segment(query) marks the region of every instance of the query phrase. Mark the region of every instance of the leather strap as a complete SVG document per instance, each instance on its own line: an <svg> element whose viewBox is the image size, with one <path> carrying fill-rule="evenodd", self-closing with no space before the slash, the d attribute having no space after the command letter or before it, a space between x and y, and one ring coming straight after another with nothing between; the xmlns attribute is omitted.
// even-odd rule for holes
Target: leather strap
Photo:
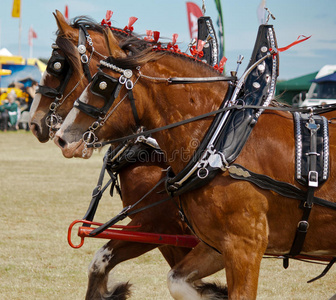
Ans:
<svg viewBox="0 0 336 300"><path fill-rule="evenodd" d="M112 140L103 142L98 142L94 144L87 146L89 147L98 148L104 146L108 144L118 143L126 140L130 140L139 136L143 135L147 136L153 133L173 128L189 123L203 119L209 117L213 117L213 116L226 111L236 109L261 109L271 111L278 111L297 112L295 111L302 112L306 113L311 112L311 108L303 108L281 107L267 107L255 105L234 105L230 107L224 107L214 111L184 120L171 124L145 131L141 133L126 136ZM314 111L314 113L324 113L324 109ZM334 104L333 110L336 110L336 104Z"/></svg>
<svg viewBox="0 0 336 300"><path fill-rule="evenodd" d="M129 210L130 210L135 207L141 202L157 188L161 183L165 181L166 177L163 177L154 187L143 196L135 203L126 207L124 207L120 213L104 224L90 232L89 236L93 237L97 235L107 229L113 225L129 216L142 211L150 208L172 199L172 197L170 196L159 201L151 204L129 212Z"/></svg>
<svg viewBox="0 0 336 300"><path fill-rule="evenodd" d="M115 178L111 178L106 185L102 188L103 181L107 163L108 157L108 152L107 152L104 157L102 168L98 180L97 184L92 193L92 198L88 209L83 218L85 220L92 221L94 217L101 198L103 194L103 193L106 189L112 182L116 180L116 176ZM90 227L90 224L84 223L83 222L83 226L88 227Z"/></svg>
<svg viewBox="0 0 336 300"><path fill-rule="evenodd" d="M79 24L79 33L78 46L83 45L85 46L86 45L87 37L89 36L89 32L88 34L87 30L83 24ZM91 82L92 78L88 64L88 60L87 62L84 62L82 59L82 64L84 73L89 82Z"/></svg>
<svg viewBox="0 0 336 300"><path fill-rule="evenodd" d="M234 81L238 79L235 77L230 77L218 76L216 77L201 77L197 78L191 77L177 77L169 78L168 81L169 84L180 84L199 83L215 82L220 81Z"/></svg>
<svg viewBox="0 0 336 300"><path fill-rule="evenodd" d="M131 106L134 118L136 123L136 127L139 128L140 126L140 122L136 107L135 102L135 100L132 89L131 89L129 90L128 91L128 97L130 101Z"/></svg>
<svg viewBox="0 0 336 300"><path fill-rule="evenodd" d="M305 239L309 226L308 220L314 200L314 195L315 189L318 184L318 178L314 178L314 182L312 183L309 177L308 182L307 198L303 205L303 215L300 222L298 224L295 237L290 251L288 256L296 256L301 252ZM318 176L316 172L317 156L317 132L319 129L319 125L315 124L315 123L312 117L306 124L306 126L310 131L310 153L306 154L310 156L309 170L309 174L313 174L310 172L315 172L314 176ZM310 177L311 175L307 176Z"/></svg>

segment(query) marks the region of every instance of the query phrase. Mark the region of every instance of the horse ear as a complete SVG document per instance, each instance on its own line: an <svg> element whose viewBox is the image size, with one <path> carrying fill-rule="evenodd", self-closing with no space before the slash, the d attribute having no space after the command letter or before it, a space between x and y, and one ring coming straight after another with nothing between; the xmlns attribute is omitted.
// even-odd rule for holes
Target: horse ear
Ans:
<svg viewBox="0 0 336 300"><path fill-rule="evenodd" d="M106 28L104 31L104 35L106 43L107 46L109 51L109 55L113 56L115 58L124 58L127 56L123 50L119 47L119 44L117 40L114 36L112 32L109 28Z"/></svg>
<svg viewBox="0 0 336 300"><path fill-rule="evenodd" d="M58 28L60 32L60 33L64 34L72 30L72 28L67 22L63 15L60 11L56 10L55 14L54 12L53 14L56 20Z"/></svg>

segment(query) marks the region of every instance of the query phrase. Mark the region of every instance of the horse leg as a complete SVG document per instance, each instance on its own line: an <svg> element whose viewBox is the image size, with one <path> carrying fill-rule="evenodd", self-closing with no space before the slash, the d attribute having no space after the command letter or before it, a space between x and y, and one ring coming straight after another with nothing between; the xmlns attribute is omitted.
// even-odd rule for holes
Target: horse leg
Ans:
<svg viewBox="0 0 336 300"><path fill-rule="evenodd" d="M226 288L219 287L214 284L207 284L202 282L201 279L214 273L222 269L224 265L220 254L205 244L201 242L179 263L168 273L168 286L171 296L175 299L181 300L183 299L190 300L221 299L225 299L227 295Z"/></svg>
<svg viewBox="0 0 336 300"><path fill-rule="evenodd" d="M203 193L191 192L185 199L185 211L197 235L220 251L223 256L218 255L209 257L210 253L195 252L198 256L187 265L179 264L182 268L182 273L174 267L168 279L172 296L176 299L218 299L213 294L206 297L196 294L197 290L191 288L191 284L196 278L194 274L192 263L197 264L201 261L207 264L220 265L225 267L229 298L233 300L240 299L255 299L257 294L258 279L261 260L267 246L268 241L267 204L265 192L244 182L237 182L225 177L216 179L223 185L218 184L215 179ZM188 282L190 295L185 292L189 289L180 288ZM246 190L250 191L247 196Z"/></svg>
<svg viewBox="0 0 336 300"><path fill-rule="evenodd" d="M266 207L262 194L255 190L249 189L250 197L240 198L239 209L236 205L236 210L229 215L223 218L221 226L223 235L222 239L214 246L222 252L226 273L227 284L228 286L229 298L233 300L240 299L256 299L257 295L258 282L260 266L263 255L266 250L268 242L268 228Z"/></svg>
<svg viewBox="0 0 336 300"><path fill-rule="evenodd" d="M122 300L127 299L130 295L130 283L114 283L111 277L108 276L110 271L117 265L122 262L139 256L157 247L155 244L147 244L125 241L111 240L100 249L96 253L89 267L88 274L88 287L86 295L86 300L98 300L102 299L109 300L107 299Z"/></svg>
<svg viewBox="0 0 336 300"><path fill-rule="evenodd" d="M165 245L158 248L167 262L171 268L173 267L183 259L191 250L191 248L180 247L172 246Z"/></svg>
<svg viewBox="0 0 336 300"><path fill-rule="evenodd" d="M223 250L223 256L226 273L226 276L229 294L229 298L233 300L239 299L240 300L244 299L249 300L256 299L257 294L258 280L261 260L264 252L264 250L260 250L257 244L251 240L243 239L241 241L231 242L229 248L227 245Z"/></svg>
<svg viewBox="0 0 336 300"><path fill-rule="evenodd" d="M108 276L110 271L117 265L122 262L139 256L157 247L157 244L146 244L134 242L111 240L100 249L95 255L89 267L88 276L89 277L88 286L86 297L87 300L104 299L115 299L120 300L127 299L130 295L130 283L122 283L114 284L112 278ZM164 245L159 248L159 249L168 263L171 267L181 260L191 250L188 248L184 248ZM141 230L148 232L153 232L152 223L141 226ZM141 223L140 218L134 218L129 225Z"/></svg>
<svg viewBox="0 0 336 300"><path fill-rule="evenodd" d="M122 300L127 299L130 295L130 285L128 282L124 283L115 283L109 273L115 266L124 261L138 257L149 251L156 248L157 244L149 244L118 240L111 240L97 251L93 259L90 264L88 271L88 287L86 295L86 300L96 300L107 299ZM155 222L148 220L140 214L137 214L128 225L130 226L134 225L143 224L139 230L146 232L155 232L154 225L155 227Z"/></svg>

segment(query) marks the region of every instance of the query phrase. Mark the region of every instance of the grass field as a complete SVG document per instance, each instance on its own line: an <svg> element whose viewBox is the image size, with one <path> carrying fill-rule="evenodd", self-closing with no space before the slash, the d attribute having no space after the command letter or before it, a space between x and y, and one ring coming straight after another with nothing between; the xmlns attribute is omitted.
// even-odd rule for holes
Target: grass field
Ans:
<svg viewBox="0 0 336 300"><path fill-rule="evenodd" d="M0 133L0 209L1 213L0 256L0 299L23 299L27 300L46 299L69 300L84 299L87 282L87 268L94 254L106 241L97 239L87 239L83 247L76 250L71 248L67 242L67 228L73 220L81 218L85 213L91 198L91 193L96 184L102 163L103 153L96 153L90 160L72 159L65 159L54 143L41 144L27 131ZM282 261L274 259L264 259L262 263L258 295L258 299L290 299L315 300L328 299L336 293L336 268L332 269L324 278L309 284L306 281L320 274L325 267L290 260L290 267L286 270L282 268ZM169 267L162 258L159 251L155 250L136 259L122 263L114 269L114 277L119 281L129 280L133 284L133 295L130 299L171 299L166 284L166 277ZM101 201L95 220L104 222L109 219L122 208L118 195L111 199L106 194ZM224 279L226 273L222 271L212 276L217 280Z"/></svg>

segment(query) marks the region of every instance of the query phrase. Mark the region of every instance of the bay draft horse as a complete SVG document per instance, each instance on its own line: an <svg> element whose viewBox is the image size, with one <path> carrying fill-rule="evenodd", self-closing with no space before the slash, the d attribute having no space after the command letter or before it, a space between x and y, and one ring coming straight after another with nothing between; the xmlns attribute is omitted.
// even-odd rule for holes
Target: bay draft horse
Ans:
<svg viewBox="0 0 336 300"><path fill-rule="evenodd" d="M83 69L80 55L77 49L79 37L79 25L84 26L92 40L92 46L87 44L87 55L90 59L88 66L91 74L95 74L100 60L110 53L105 43L104 32L106 28L99 25L86 18L76 18L70 26L60 12L56 11L55 16L58 27L58 34L51 59L48 64L48 68L39 84L45 92L47 88L58 90L59 86L63 87L61 100L57 101L57 108L50 112L50 106L55 100L55 92L50 94L44 93L38 93L35 98L30 112L31 116L31 130L40 142L47 142L50 136L49 131L57 130L58 120L64 119L73 106L73 102L78 98L88 82ZM190 249L166 245L160 246L153 244L147 244L124 241L112 240L98 251L89 268L89 281L86 299L125 299L130 295L129 284L122 284L114 287L112 282L108 282L108 274L115 266L122 262L139 256L157 247L171 267L183 259ZM162 169L168 168L161 154L148 155L149 161L130 163L119 170L119 174L123 207L133 204L150 190L164 175ZM140 228L128 230L165 234L191 234L185 223L181 221L177 207L171 201L133 215L129 226L142 224ZM161 185L139 205L139 208L161 200L167 196L156 192L165 188ZM113 28L117 42L122 41L130 33ZM222 268L222 264L212 264L210 259L211 271L205 273L204 277ZM56 113L58 119L48 126L46 120L52 113ZM63 64L60 74L54 74L54 67L58 62ZM70 69L72 70L64 85L64 81ZM104 261L108 254L108 262ZM201 289L200 282L197 287Z"/></svg>
<svg viewBox="0 0 336 300"><path fill-rule="evenodd" d="M258 278L261 260L265 253L272 255L285 255L291 249L297 226L302 216L298 201L258 187L248 182L231 178L227 171L219 174L205 186L185 193L180 196L180 203L191 226L200 239L220 252L220 256L216 251L208 252L206 259L210 258L225 267L229 299L255 299L257 295ZM126 136L135 132L135 122L129 98L134 98L137 112L141 125L148 129L152 129L210 112L219 108L228 89L228 82L215 83L169 84L169 77L209 77L219 75L213 69L206 65L182 55L158 50L126 59L121 56L119 48L108 61L102 63L101 67L105 75L100 74L100 83L96 77L77 100L87 106L99 108L105 104L105 100L96 93L101 81L112 83L121 76L115 67L132 70L128 78L134 82L132 97L125 87L121 88L104 120L104 124L96 128L94 134L100 142ZM274 179L300 187L294 178L294 155L295 147L293 118L289 112L264 110L244 147L235 162L256 173L266 175ZM208 118L171 129L154 133L153 136L166 154L174 173L178 174L187 163L184 153L193 153L197 147L195 141L201 141L210 125L212 118ZM313 256L336 256L336 211L316 204L312 210L309 221L310 226L301 253ZM204 252L197 245L182 261L172 268L168 275L168 285L171 295L176 299L204 299L194 288L192 283L208 271L209 265L203 256ZM75 106L70 112L56 135L55 142L60 148L65 157L81 157L83 151L87 146L83 139L83 135L96 120ZM330 146L330 179L316 190L315 196L335 202L336 190L334 183L336 172L334 165L336 153L336 127L332 123L329 128ZM93 150L89 147L87 155L90 156ZM209 294L205 299L215 299Z"/></svg>

